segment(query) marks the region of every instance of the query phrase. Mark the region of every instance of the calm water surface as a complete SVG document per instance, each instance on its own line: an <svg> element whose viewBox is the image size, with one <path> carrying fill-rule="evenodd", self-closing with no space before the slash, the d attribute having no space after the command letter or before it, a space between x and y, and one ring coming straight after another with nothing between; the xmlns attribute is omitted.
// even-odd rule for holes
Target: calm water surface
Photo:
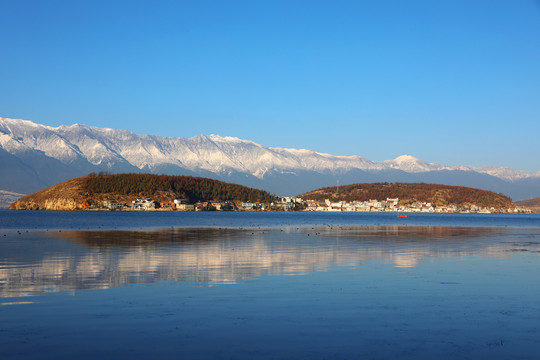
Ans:
<svg viewBox="0 0 540 360"><path fill-rule="evenodd" d="M404 221L391 214L203 213L81 213L0 211L0 359L110 358L261 359L301 358L310 359L458 358L537 359L540 352L540 217L536 215L412 215Z"/></svg>
<svg viewBox="0 0 540 360"><path fill-rule="evenodd" d="M395 213L349 213L305 212L123 212L119 211L113 212L98 211L94 212L34 211L13 211L0 209L0 229L120 229L132 229L174 227L268 227L314 225L410 225L433 226L503 226L526 227L540 227L540 214L518 214L514 215L500 214L408 214L408 219L399 219Z"/></svg>

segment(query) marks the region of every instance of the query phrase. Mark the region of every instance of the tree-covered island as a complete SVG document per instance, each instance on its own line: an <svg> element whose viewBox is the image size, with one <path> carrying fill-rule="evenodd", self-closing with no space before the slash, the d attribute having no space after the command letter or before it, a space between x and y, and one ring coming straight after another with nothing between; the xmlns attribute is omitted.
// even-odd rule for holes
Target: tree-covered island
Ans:
<svg viewBox="0 0 540 360"><path fill-rule="evenodd" d="M357 184L319 189L296 197L279 197L268 192L239 185L201 177L142 174L131 173L123 174L92 173L87 176L75 178L23 197L11 205L11 209L24 210L106 210L129 211L283 211L303 210L308 211L395 212L481 212L485 213L500 212L526 212L526 210L518 207L506 196L488 191L456 186L416 183L385 183Z"/></svg>

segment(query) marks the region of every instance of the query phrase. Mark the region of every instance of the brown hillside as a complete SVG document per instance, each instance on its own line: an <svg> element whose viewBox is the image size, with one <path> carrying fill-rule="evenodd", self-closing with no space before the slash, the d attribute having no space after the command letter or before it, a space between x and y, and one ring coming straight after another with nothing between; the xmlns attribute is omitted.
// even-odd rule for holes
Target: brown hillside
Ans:
<svg viewBox="0 0 540 360"><path fill-rule="evenodd" d="M540 213L540 198L537 198L533 199L525 200L517 202L516 203L517 206L529 209L533 212L538 213Z"/></svg>
<svg viewBox="0 0 540 360"><path fill-rule="evenodd" d="M79 177L55 185L30 195L24 196L10 206L10 209L45 210L70 210L83 209L88 196L85 196L84 186L85 186L87 177Z"/></svg>
<svg viewBox="0 0 540 360"><path fill-rule="evenodd" d="M456 205L461 206L474 204L483 207L505 208L516 207L511 199L503 195L488 191L464 187L433 184L417 183L366 183L341 186L339 188L333 187L329 187L316 190L298 196L304 199L321 200L329 199L332 201L353 201L384 200L387 198L399 198L400 204L410 204L416 202L432 202L435 206Z"/></svg>
<svg viewBox="0 0 540 360"><path fill-rule="evenodd" d="M230 200L235 201L268 202L274 201L276 197L264 191L250 188L235 184L226 183L211 179L186 176L173 176L142 174L116 174L114 175L92 175L71 179L30 195L24 196L11 205L10 209L45 210L80 210L92 207L100 207L105 199L114 199L120 203L131 203L133 199L150 197L162 204L172 203L174 199L181 198L193 203L199 201L219 201Z"/></svg>

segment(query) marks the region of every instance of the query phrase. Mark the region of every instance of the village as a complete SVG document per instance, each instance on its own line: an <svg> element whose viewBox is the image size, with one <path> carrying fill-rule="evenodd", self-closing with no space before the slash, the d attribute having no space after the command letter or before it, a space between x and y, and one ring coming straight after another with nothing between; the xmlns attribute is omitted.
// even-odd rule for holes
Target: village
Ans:
<svg viewBox="0 0 540 360"><path fill-rule="evenodd" d="M473 204L460 206L454 205L437 206L428 202L415 202L408 204L399 204L399 198L388 198L384 200L352 201L341 201L333 202L328 199L322 201L306 200L296 197L282 197L277 202L264 203L233 201L213 201L190 203L185 199L175 199L171 202L159 202L150 198L135 199L128 203L123 203L113 199L108 199L103 202L103 206L92 208L106 210L141 211L268 211L301 211L324 212L385 212L408 213L481 213L485 214L494 213L531 213L531 210L519 207L509 208L480 207Z"/></svg>
<svg viewBox="0 0 540 360"><path fill-rule="evenodd" d="M429 202L415 202L405 205L399 205L399 198L388 198L385 200L379 200L357 201L348 202L344 201L332 202L327 198L324 202L318 201L308 200L304 202L306 211L348 212L386 212L409 213L505 213L530 213L530 209L518 208L520 207L501 209L497 209L493 207L488 208L484 207L480 207L473 204L460 206L454 205L436 206Z"/></svg>

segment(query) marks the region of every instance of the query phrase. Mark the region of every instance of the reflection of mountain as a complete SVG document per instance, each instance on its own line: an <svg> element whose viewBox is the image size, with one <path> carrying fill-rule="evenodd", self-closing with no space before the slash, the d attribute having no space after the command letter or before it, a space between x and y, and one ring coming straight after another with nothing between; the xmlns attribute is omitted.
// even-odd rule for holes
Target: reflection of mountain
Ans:
<svg viewBox="0 0 540 360"><path fill-rule="evenodd" d="M38 292L104 288L131 284L164 281L182 281L226 283L261 275L283 273L300 274L331 266L356 266L373 261L382 261L399 266L414 266L425 259L453 256L462 257L473 255L494 256L507 255L510 245L502 242L510 234L513 240L524 229L380 226L360 227L328 227L311 228L261 229L171 229L156 231L66 231L54 234L43 232L18 237L16 242L3 244L4 249L0 254L0 297L7 297L29 295ZM44 252L32 255L24 246L36 249L36 241Z"/></svg>

